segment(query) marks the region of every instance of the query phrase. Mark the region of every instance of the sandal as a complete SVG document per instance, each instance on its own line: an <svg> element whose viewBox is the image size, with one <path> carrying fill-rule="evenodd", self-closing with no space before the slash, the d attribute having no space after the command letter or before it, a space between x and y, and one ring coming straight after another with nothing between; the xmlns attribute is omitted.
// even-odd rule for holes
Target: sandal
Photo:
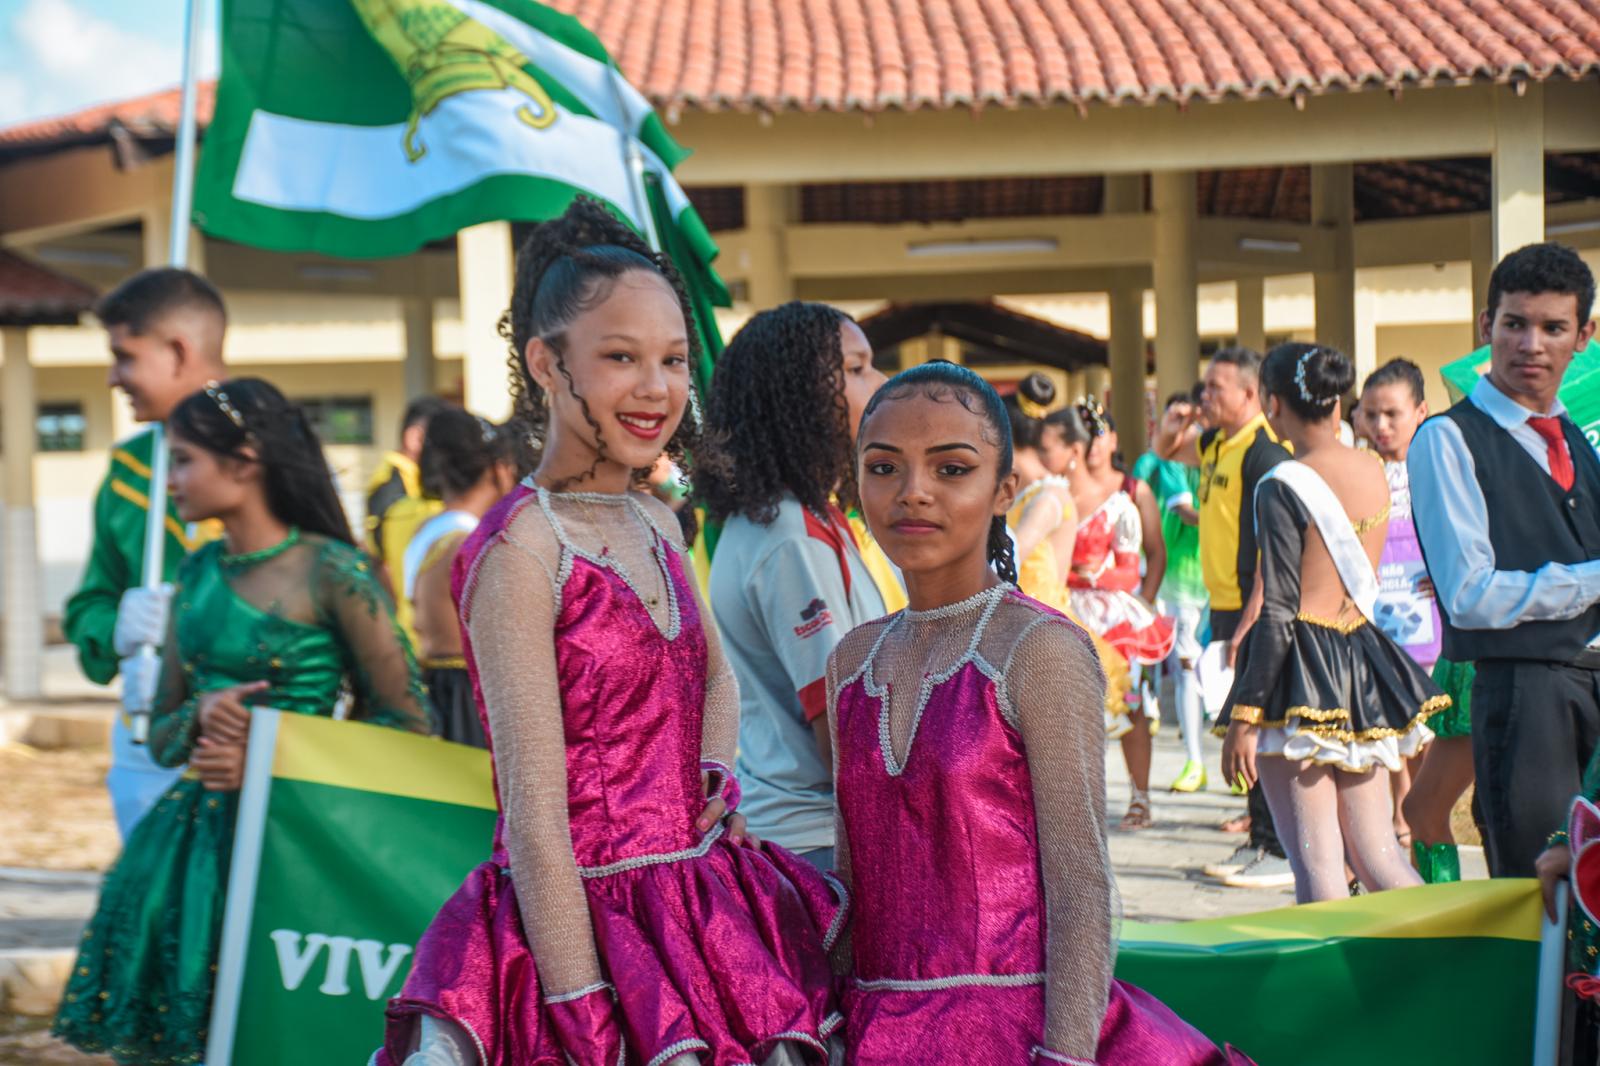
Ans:
<svg viewBox="0 0 1600 1066"><path fill-rule="evenodd" d="M1119 823L1118 828L1123 831L1136 831L1151 828L1153 824L1152 811L1148 799L1136 798L1130 802L1128 809Z"/></svg>

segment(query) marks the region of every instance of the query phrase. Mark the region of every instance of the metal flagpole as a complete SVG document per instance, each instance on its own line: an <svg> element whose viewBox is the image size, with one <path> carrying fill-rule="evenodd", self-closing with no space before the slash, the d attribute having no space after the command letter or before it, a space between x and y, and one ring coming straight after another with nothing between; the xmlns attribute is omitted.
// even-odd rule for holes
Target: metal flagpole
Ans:
<svg viewBox="0 0 1600 1066"><path fill-rule="evenodd" d="M633 133L620 71L613 60L609 66L610 82L620 121L619 130L623 147L623 159L634 209L648 244L654 251L661 252L662 244L651 213L644 179L645 171L643 153Z"/></svg>
<svg viewBox="0 0 1600 1066"><path fill-rule="evenodd" d="M190 219L193 198L194 160L197 128L196 113L201 8L199 0L186 0L183 51L184 58L169 238L168 265L184 268L188 260ZM168 452L162 422L152 428L152 452L142 584L147 589L157 589L163 582L166 533ZM153 692L140 692L128 708L132 740L139 744L147 743ZM159 657L159 648L147 643L136 654L141 658L153 660Z"/></svg>

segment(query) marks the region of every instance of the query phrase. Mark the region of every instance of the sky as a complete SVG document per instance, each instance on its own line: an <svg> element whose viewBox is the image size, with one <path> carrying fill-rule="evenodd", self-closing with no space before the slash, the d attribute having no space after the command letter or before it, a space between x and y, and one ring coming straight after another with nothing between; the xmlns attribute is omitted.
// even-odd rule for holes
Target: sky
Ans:
<svg viewBox="0 0 1600 1066"><path fill-rule="evenodd" d="M181 79L181 50L185 0L0 0L0 127L72 112L91 105L144 94L177 85ZM216 38L217 0L196 0L204 8L200 76L214 77L218 66Z"/></svg>

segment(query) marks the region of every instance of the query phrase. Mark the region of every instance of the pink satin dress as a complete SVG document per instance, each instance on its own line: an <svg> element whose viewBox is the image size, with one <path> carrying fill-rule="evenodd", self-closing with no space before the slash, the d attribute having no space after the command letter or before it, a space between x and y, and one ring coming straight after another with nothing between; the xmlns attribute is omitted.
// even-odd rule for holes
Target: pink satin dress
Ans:
<svg viewBox="0 0 1600 1066"><path fill-rule="evenodd" d="M695 1051L706 1066L761 1063L781 1039L823 1050L827 1036L840 1025L823 937L840 916L834 890L809 864L770 844L758 850L731 845L720 825L702 835L694 824L705 805L700 776L701 719L706 687L707 645L695 600L677 553L668 551L668 568L681 613L676 637L663 636L632 589L613 571L568 552L554 637L565 727L571 839L587 897L602 967L615 989L628 1063L640 1066ZM544 1007L537 967L524 933L505 846L502 814L490 860L477 867L444 905L417 946L413 968L399 996L392 1000L381 1063L403 1063L418 1014L449 1020L469 1032L487 1066L566 1065ZM453 577L457 603L462 603L485 550L537 495L520 487L488 514L460 551ZM482 717L484 701L469 640L464 651Z"/></svg>
<svg viewBox="0 0 1600 1066"><path fill-rule="evenodd" d="M895 768L882 701L868 690L869 668L843 686L837 697L838 763L836 793L848 842L852 897L849 917L855 970L845 998L848 1066L971 1066L1025 1066L1044 1038L1046 958L1045 900L1033 790L1021 736L1001 712L996 680L969 655L967 661L933 689L914 728L904 767ZM1113 981L1095 1063L1100 1066L1220 1066L1250 1062L1236 1052L1223 1052L1151 995L1122 981ZM1040 1055L1039 1062L1076 1060Z"/></svg>

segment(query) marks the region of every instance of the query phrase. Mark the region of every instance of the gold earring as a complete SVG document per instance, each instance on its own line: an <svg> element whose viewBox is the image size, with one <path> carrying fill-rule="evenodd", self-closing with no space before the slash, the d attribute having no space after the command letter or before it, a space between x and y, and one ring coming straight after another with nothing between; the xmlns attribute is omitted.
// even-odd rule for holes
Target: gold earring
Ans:
<svg viewBox="0 0 1600 1066"><path fill-rule="evenodd" d="M541 396L540 398L542 407L548 411L551 407L551 397L549 391L541 391Z"/></svg>

